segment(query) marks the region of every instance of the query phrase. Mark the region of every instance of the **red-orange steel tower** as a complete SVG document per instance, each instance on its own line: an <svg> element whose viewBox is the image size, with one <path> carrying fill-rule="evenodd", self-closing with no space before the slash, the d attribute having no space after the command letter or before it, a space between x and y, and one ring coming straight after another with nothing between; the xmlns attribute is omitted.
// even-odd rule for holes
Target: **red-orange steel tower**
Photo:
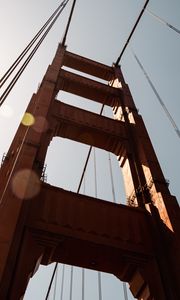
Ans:
<svg viewBox="0 0 180 300"><path fill-rule="evenodd" d="M180 247L178 237L180 230L179 206L175 198L170 193L142 119L137 110L128 87L124 80L119 67L109 67L105 65L66 51L66 47L60 44L54 59L48 69L36 94L33 95L26 112L26 116L30 122L29 126L20 125L0 171L0 300L10 299L14 300L22 298L29 280L40 264L48 264L52 262L59 262L112 273L122 280L128 282L135 298L146 300L180 300ZM117 155L123 175L128 202L128 206L115 204L70 192L50 185L42 181L42 176L45 158L49 144L54 136L64 137L104 149ZM114 120L66 104L55 99L60 89L112 107L114 114ZM65 70L63 66L107 80L110 86Z"/></svg>

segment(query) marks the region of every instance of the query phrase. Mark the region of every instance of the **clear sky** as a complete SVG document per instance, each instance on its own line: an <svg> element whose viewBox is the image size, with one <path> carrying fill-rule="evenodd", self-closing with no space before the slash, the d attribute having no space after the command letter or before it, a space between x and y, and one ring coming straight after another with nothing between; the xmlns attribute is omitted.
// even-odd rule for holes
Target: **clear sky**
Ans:
<svg viewBox="0 0 180 300"><path fill-rule="evenodd" d="M68 50L101 62L110 65L115 62L130 32L145 1L135 0L78 0L75 10L67 40ZM171 114L180 129L180 110L179 97L180 75L180 35L153 17L146 11L132 39L130 45L141 61ZM165 114L131 53L130 47L128 47L121 62L126 81L129 85L136 104L145 122L165 176L170 182L170 191L180 200L180 186L179 182L180 162L179 158L180 150L180 141L169 122ZM0 75L2 75L59 4L61 1L51 0L12 0L6 1L0 0ZM37 90L39 84L48 65L52 60L58 44L62 37L70 8L69 3L64 12L30 64L0 111L0 157L6 152L33 92ZM69 190L76 191L88 148L84 145L61 139L53 139L47 155L47 168L48 182L54 185L60 186ZM180 29L180 0L151 0L148 6L149 9L172 25ZM98 197L108 200L112 199L111 187L109 182L108 155L102 151L97 149L96 153L98 181ZM33 299L38 300L44 299L52 269L51 266L47 268L42 267L32 282L25 296L25 300ZM122 287L118 280L111 276L102 275L103 300L114 299L123 299L122 292ZM98 299L97 286L97 274L89 271L86 274L86 285L85 300ZM115 156L112 160L116 191L117 202L124 202L124 195L119 168ZM85 193L94 196L94 184L92 180L93 160L92 158L86 174ZM81 270L75 269L73 292L73 300L81 299ZM62 101L70 102L74 105L82 104L81 100L76 97L69 97L64 93L59 95ZM69 281L69 268L66 266L65 277L65 288L63 300L69 299L68 289ZM92 105L87 102L86 109L100 111L99 105ZM61 268L59 268L57 300L60 294Z"/></svg>

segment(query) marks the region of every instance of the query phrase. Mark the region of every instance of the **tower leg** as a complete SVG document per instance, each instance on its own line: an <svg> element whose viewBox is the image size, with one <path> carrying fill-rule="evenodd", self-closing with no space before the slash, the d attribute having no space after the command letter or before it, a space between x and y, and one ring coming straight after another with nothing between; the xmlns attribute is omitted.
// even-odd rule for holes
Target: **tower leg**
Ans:
<svg viewBox="0 0 180 300"><path fill-rule="evenodd" d="M164 291L161 279L156 261L154 259L149 262L149 263L145 265L134 274L130 282L129 281L130 289L134 297L140 300L167 300L167 298Z"/></svg>
<svg viewBox="0 0 180 300"><path fill-rule="evenodd" d="M0 299L5 300L16 300L23 299L23 297L25 293L28 282L37 270L41 262L41 261L43 254L43 246L39 245L38 244L32 235L30 231L26 230L24 234L24 236L22 244L16 261L16 265L11 279L9 279L9 286L7 289L7 280L4 280L6 284L5 288L2 287L0 293Z"/></svg>

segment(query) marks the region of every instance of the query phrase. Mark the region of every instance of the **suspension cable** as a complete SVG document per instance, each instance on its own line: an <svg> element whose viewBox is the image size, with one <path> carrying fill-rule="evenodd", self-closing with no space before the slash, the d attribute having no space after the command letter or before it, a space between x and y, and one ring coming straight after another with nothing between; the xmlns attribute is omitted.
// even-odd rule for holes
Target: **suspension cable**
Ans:
<svg viewBox="0 0 180 300"><path fill-rule="evenodd" d="M85 298L85 270L86 269L82 268L82 300L86 299ZM84 182L83 187L83 193L85 196L86 190L86 182L85 178L86 178L84 175L84 177L83 184Z"/></svg>
<svg viewBox="0 0 180 300"><path fill-rule="evenodd" d="M110 172L111 184L112 190L113 202L116 203L115 190L113 176L112 169L112 165L110 153L109 151L108 154L109 166Z"/></svg>
<svg viewBox="0 0 180 300"><path fill-rule="evenodd" d="M110 172L111 182L112 189L113 201L115 203L117 203L115 196L114 182L113 177L112 168L112 164L110 154L108 151L109 163ZM124 299L127 300L128 300L127 290L127 286L125 282L122 283L123 285Z"/></svg>
<svg viewBox="0 0 180 300"><path fill-rule="evenodd" d="M136 29L137 25L138 25L143 14L149 2L149 0L146 0L146 1L143 7L137 20L126 42L115 64L116 67L119 63L129 43Z"/></svg>
<svg viewBox="0 0 180 300"><path fill-rule="evenodd" d="M94 180L95 194L95 198L97 198L97 175L96 160L96 152L95 148L93 148L94 150Z"/></svg>
<svg viewBox="0 0 180 300"><path fill-rule="evenodd" d="M12 80L3 93L0 98L0 106L2 105L10 92L16 83L23 72L26 68L29 63L40 46L49 32L56 21L65 7L69 0L67 0L63 5L62 7L56 16L47 29L39 41L29 55L21 67Z"/></svg>
<svg viewBox="0 0 180 300"><path fill-rule="evenodd" d="M148 82L157 98L165 113L170 122L174 129L178 137L180 138L180 131L177 125L167 108L160 96L151 80L149 76L145 70L142 64L137 56L133 51L132 49L131 51L135 59L145 76Z"/></svg>
<svg viewBox="0 0 180 300"><path fill-rule="evenodd" d="M63 263L62 276L61 289L61 293L60 300L63 300L63 296L64 286L64 276L65 270L65 266Z"/></svg>
<svg viewBox="0 0 180 300"><path fill-rule="evenodd" d="M73 286L73 266L71 266L71 270L70 283L70 298L68 299L72 300L72 296Z"/></svg>
<svg viewBox="0 0 180 300"><path fill-rule="evenodd" d="M76 2L76 0L74 0L73 3L70 14L66 28L64 36L62 41L62 45L65 45L66 40L67 36L67 35L71 21L75 6Z"/></svg>
<svg viewBox="0 0 180 300"><path fill-rule="evenodd" d="M88 151L86 160L84 166L80 180L77 190L77 195L80 191L81 187L84 177L87 167L89 161L93 146L90 146L89 149L89 151ZM103 103L99 114L100 116L104 113L103 112L105 105L105 100L104 103ZM82 287L82 300L84 300L83 298L84 296L84 292ZM111 86L113 86L114 80L113 80L110 85ZM58 263L55 264L58 265ZM73 266L72 269L73 271ZM72 275L71 278L73 277ZM53 277L52 280L54 279ZM72 285L71 283L70 285ZM83 282L83 279L82 280Z"/></svg>
<svg viewBox="0 0 180 300"><path fill-rule="evenodd" d="M58 266L56 272L55 276L55 280L54 289L53 300L56 300L56 296L57 286L58 272Z"/></svg>
<svg viewBox="0 0 180 300"><path fill-rule="evenodd" d="M85 196L86 192L86 179L84 175L83 184L83 193Z"/></svg>
<svg viewBox="0 0 180 300"><path fill-rule="evenodd" d="M112 167L111 156L109 151L108 153L109 168L110 173L111 185L112 192L113 202L116 203L115 189L113 176ZM104 108L104 116L106 116L106 111Z"/></svg>
<svg viewBox="0 0 180 300"><path fill-rule="evenodd" d="M167 26L171 29L178 33L179 34L180 34L180 30L166 21L162 18L153 13L151 10L147 9L146 8L146 12L147 12L157 20L163 24Z"/></svg>
<svg viewBox="0 0 180 300"><path fill-rule="evenodd" d="M86 269L82 268L82 300L86 299L85 298L85 270Z"/></svg>
<svg viewBox="0 0 180 300"><path fill-rule="evenodd" d="M92 148L94 147L90 146L87 156L83 170L79 184L77 191L78 194L79 192L81 187L85 172L86 172L87 167L89 160L92 150ZM105 105L103 104L99 115L101 116L103 112L104 107Z"/></svg>
<svg viewBox="0 0 180 300"><path fill-rule="evenodd" d="M74 0L73 3L70 14L66 28L62 43L64 46L67 36L67 35L69 28L72 18L72 17L74 10L76 2L76 0ZM71 266L71 272L70 287L70 300L72 299L72 293L73 277L73 266ZM82 181L81 181L78 188L77 192L78 194L81 187ZM55 274L53 272L54 276L53 274L51 280L53 283L54 277ZM57 262L54 269L57 268L58 263ZM67 0L66 5L67 3L70 0ZM83 176L82 179L83 181ZM90 157L90 154L89 155ZM51 282L50 283L51 285ZM51 290L51 287L50 288Z"/></svg>
<svg viewBox="0 0 180 300"><path fill-rule="evenodd" d="M48 299L51 289L52 285L57 269L58 266L59 265L55 264L55 268L54 268L50 283L48 289L45 300L49 300Z"/></svg>
<svg viewBox="0 0 180 300"><path fill-rule="evenodd" d="M49 18L46 22L40 29L34 37L20 54L16 59L14 62L5 73L1 78L0 81L0 88L2 87L7 80L18 65L37 40L45 29L49 24L51 21L55 16L60 9L64 4L65 1L66 3L66 0L64 0L58 7L54 12Z"/></svg>
<svg viewBox="0 0 180 300"><path fill-rule="evenodd" d="M87 167L89 160L92 150L92 146L90 146L89 149L85 163L82 173L79 184L77 190L77 195L80 191L81 187L84 177ZM99 115L101 116L103 112L103 110L105 106L105 100L104 103L102 105ZM114 81L115 80L113 80L110 85L111 86L113 85ZM52 282L54 278L53 276L52 280ZM55 264L58 265L58 263Z"/></svg>
<svg viewBox="0 0 180 300"><path fill-rule="evenodd" d="M66 28L64 36L62 41L62 45L65 45L66 40L67 36L67 35L69 28L72 18L72 17L74 10L76 2L76 0L74 0L72 6L70 14ZM73 266L71 266L71 271L70 286L70 300L72 300L72 294L73 278ZM76 192L79 193L80 187L79 190ZM82 292L82 298L83 296L83 290ZM83 273L82 276L84 275Z"/></svg>
<svg viewBox="0 0 180 300"><path fill-rule="evenodd" d="M124 298L126 300L128 300L127 287L126 282L123 282L123 286Z"/></svg>
<svg viewBox="0 0 180 300"><path fill-rule="evenodd" d="M109 168L110 172L111 184L112 191L113 201L115 203L117 203L115 193L115 188L112 169L112 163L111 159L110 152L108 152ZM126 282L122 282L123 286L124 299L127 300L128 300L127 289L127 287ZM104 111L104 116L105 114L105 109Z"/></svg>
<svg viewBox="0 0 180 300"><path fill-rule="evenodd" d="M101 273L102 272L98 271L98 284L99 296L99 300L102 300L102 286Z"/></svg>
<svg viewBox="0 0 180 300"><path fill-rule="evenodd" d="M94 178L95 194L96 199L97 197L97 175L96 160L96 151L94 147ZM101 273L100 271L96 272L98 273L98 290L99 300L102 300L102 290L101 277Z"/></svg>

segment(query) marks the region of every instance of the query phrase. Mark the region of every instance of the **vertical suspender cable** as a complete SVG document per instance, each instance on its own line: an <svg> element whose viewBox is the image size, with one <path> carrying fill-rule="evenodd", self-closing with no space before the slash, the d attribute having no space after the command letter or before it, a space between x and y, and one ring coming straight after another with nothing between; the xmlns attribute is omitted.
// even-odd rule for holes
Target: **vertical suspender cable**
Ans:
<svg viewBox="0 0 180 300"><path fill-rule="evenodd" d="M115 194L114 183L112 170L112 166L110 154L108 151L109 161L110 174L111 180L112 189L113 201L114 203L118 203L116 201ZM126 283L124 282L123 281L123 285L124 299L127 300L128 300L127 289Z"/></svg>
<svg viewBox="0 0 180 300"><path fill-rule="evenodd" d="M68 299L72 300L73 284L73 266L71 266L71 270L70 279L70 298Z"/></svg>
<svg viewBox="0 0 180 300"><path fill-rule="evenodd" d="M82 268L82 300L86 299L85 298L85 270L86 269ZM86 182L85 178L86 178L84 175L83 184L83 192L84 196L86 192Z"/></svg>
<svg viewBox="0 0 180 300"><path fill-rule="evenodd" d="M97 199L97 176L96 161L96 151L94 147L94 180L95 192L95 196Z"/></svg>
<svg viewBox="0 0 180 300"><path fill-rule="evenodd" d="M77 195L80 191L81 187L85 172L86 172L87 167L89 160L92 150L92 146L90 146L87 157L85 163L82 174L80 180L77 190ZM105 105L106 104L102 104L102 105L99 115L101 116L103 112ZM113 85L113 82L110 84ZM56 265L58 264L57 262ZM53 281L53 278L52 279Z"/></svg>
<svg viewBox="0 0 180 300"><path fill-rule="evenodd" d="M115 194L114 183L112 170L112 166L110 154L108 151L109 161L110 174L111 180L112 188L113 202L116 203L117 203L116 201ZM128 300L127 291L127 287L125 282L123 282L123 286L124 298L126 300Z"/></svg>
<svg viewBox="0 0 180 300"><path fill-rule="evenodd" d="M114 203L118 203L116 201L115 194L114 183L112 169L112 164L110 154L108 151L109 161L110 174L111 180L112 189L113 201ZM124 298L126 300L128 300L127 291L127 287L125 282L123 282L123 286Z"/></svg>
<svg viewBox="0 0 180 300"><path fill-rule="evenodd" d="M51 288L53 281L54 278L57 270L58 265L56 264L55 263L55 268L54 268L50 283L48 289L45 300L48 300L51 289Z"/></svg>
<svg viewBox="0 0 180 300"><path fill-rule="evenodd" d="M81 187L84 177L87 167L89 160L92 150L92 146L90 146L87 156L83 170L80 180L77 190L77 195L80 191ZM102 104L102 105L99 115L101 116L103 112L105 105L106 104ZM100 292L99 291L99 296L102 297L102 293ZM73 267L71 270L71 274L73 274ZM113 82L112 82L110 86L114 85L113 84ZM84 293L82 296L83 298ZM58 264L57 262L56 266ZM73 276L70 277L73 278ZM71 286L73 285L71 284L70 284Z"/></svg>
<svg viewBox="0 0 180 300"><path fill-rule="evenodd" d="M82 268L82 300L86 299L85 298L85 270L86 269Z"/></svg>
<svg viewBox="0 0 180 300"><path fill-rule="evenodd" d="M114 182L113 178L112 167L111 157L109 151L108 154L109 166L110 172L111 184L112 190L113 202L116 203L115 192Z"/></svg>
<svg viewBox="0 0 180 300"><path fill-rule="evenodd" d="M56 272L55 276L55 280L54 291L53 300L56 300L56 296L57 286L58 272L58 266Z"/></svg>
<svg viewBox="0 0 180 300"><path fill-rule="evenodd" d="M90 146L87 156L83 170L79 184L77 191L78 194L79 192L81 187L85 172L86 172L87 167L89 160L92 150L92 146Z"/></svg>
<svg viewBox="0 0 180 300"><path fill-rule="evenodd" d="M67 36L67 35L70 24L70 23L74 9L74 8L76 1L77 0L74 0L73 3L72 7L68 21L67 26L65 32L64 39L63 37L63 42L64 44ZM50 292L51 288L55 275L58 264L57 262L55 265L55 266L49 286L46 296L45 300L47 300ZM71 265L71 271L70 288L70 300L72 299L72 294L73 278L73 268ZM56 16L55 21L59 15L61 13L58 13L58 16ZM65 4L66 5L69 0L67 0ZM65 7L64 5L63 9ZM54 20L53 22L55 22Z"/></svg>
<svg viewBox="0 0 180 300"><path fill-rule="evenodd" d="M79 184L77 191L78 194L79 192L81 187L85 172L86 172L87 167L89 160L92 150L92 146L90 146L87 156L83 170ZM103 112L104 107L104 103L101 108L100 114L99 115L101 116Z"/></svg>
<svg viewBox="0 0 180 300"><path fill-rule="evenodd" d="M115 195L114 181L113 176L112 167L112 163L110 153L108 152L109 168L110 172L111 184L112 190L113 202L116 203L117 203ZM127 300L128 300L127 289L126 283L124 282L123 281L123 285L124 299ZM105 113L104 114L105 116Z"/></svg>
<svg viewBox="0 0 180 300"><path fill-rule="evenodd" d="M84 175L83 184L83 193L85 196L86 192L86 182L85 177Z"/></svg>
<svg viewBox="0 0 180 300"><path fill-rule="evenodd" d="M63 296L64 286L64 276L65 270L65 266L63 263L62 272L62 278L61 287L61 291L60 300L63 300Z"/></svg>
<svg viewBox="0 0 180 300"><path fill-rule="evenodd" d="M64 36L62 41L62 45L65 45L66 40L69 28L71 21L75 6L76 2L76 0L74 0L72 6L69 17L67 25L65 31ZM71 266L71 270L70 285L70 300L72 300L72 296L73 280L73 266Z"/></svg>
<svg viewBox="0 0 180 300"><path fill-rule="evenodd" d="M112 165L111 156L109 151L108 154L109 168L110 172L111 186L112 190L113 202L116 203L115 190L114 182L113 178ZM106 116L105 109L104 110L104 116Z"/></svg>
<svg viewBox="0 0 180 300"><path fill-rule="evenodd" d="M101 277L101 273L102 272L98 271L98 280L99 294L99 300L102 300L102 284Z"/></svg>
<svg viewBox="0 0 180 300"><path fill-rule="evenodd" d="M97 199L97 176L96 161L96 151L94 147L94 176L95 182L94 180L95 186L95 196ZM101 273L102 272L98 271L98 290L99 300L102 300L102 290L101 277Z"/></svg>
<svg viewBox="0 0 180 300"><path fill-rule="evenodd" d="M125 282L123 282L123 286L124 298L126 300L128 300L127 287Z"/></svg>
<svg viewBox="0 0 180 300"><path fill-rule="evenodd" d="M157 98L165 113L174 129L178 137L180 138L180 131L178 127L173 118L169 112L166 106L160 96L151 80L149 76L145 70L142 64L135 53L132 50L132 53L135 59L145 76L148 82Z"/></svg>
<svg viewBox="0 0 180 300"><path fill-rule="evenodd" d="M150 10L148 9L146 9L146 13L147 12L156 19L160 22L167 26L171 29L178 33L179 34L180 34L180 30L167 22L166 21L155 14Z"/></svg>

